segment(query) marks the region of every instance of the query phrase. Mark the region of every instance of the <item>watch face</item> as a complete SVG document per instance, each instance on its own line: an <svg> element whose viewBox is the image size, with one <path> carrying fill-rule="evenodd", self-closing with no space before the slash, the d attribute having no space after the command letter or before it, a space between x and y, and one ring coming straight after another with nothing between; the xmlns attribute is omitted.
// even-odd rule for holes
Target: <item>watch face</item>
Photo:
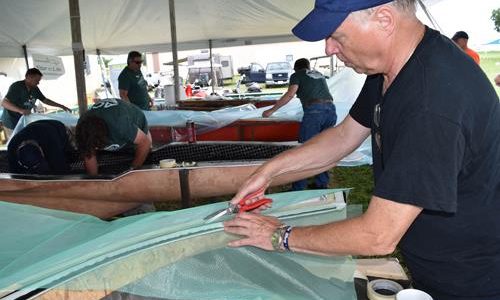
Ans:
<svg viewBox="0 0 500 300"><path fill-rule="evenodd" d="M273 233L271 237L271 243L275 251L283 252L284 251L283 244L283 238L285 225L281 225L283 226L278 227Z"/></svg>
<svg viewBox="0 0 500 300"><path fill-rule="evenodd" d="M281 237L280 230L278 227L273 233L271 237L271 243L273 247L273 249L278 251L280 248L280 239Z"/></svg>

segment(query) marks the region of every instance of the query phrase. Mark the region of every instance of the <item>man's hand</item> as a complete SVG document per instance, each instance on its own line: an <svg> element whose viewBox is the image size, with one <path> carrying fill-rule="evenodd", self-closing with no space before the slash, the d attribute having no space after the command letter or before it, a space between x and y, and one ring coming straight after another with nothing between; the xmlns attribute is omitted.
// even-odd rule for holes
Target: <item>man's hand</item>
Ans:
<svg viewBox="0 0 500 300"><path fill-rule="evenodd" d="M274 111L271 107L271 109L266 110L262 113L262 117L267 118L271 116L274 112Z"/></svg>
<svg viewBox="0 0 500 300"><path fill-rule="evenodd" d="M243 236L244 238L239 240L233 241L228 244L230 247L253 246L266 250L273 251L274 249L271 241L271 237L276 229L282 225L279 219L273 217L260 215L252 213L243 213L238 214L234 219L224 222L224 229L226 232Z"/></svg>
<svg viewBox="0 0 500 300"><path fill-rule="evenodd" d="M19 113L23 115L29 115L31 114L31 110L25 109L20 109Z"/></svg>
<svg viewBox="0 0 500 300"><path fill-rule="evenodd" d="M263 173L258 170L247 179L243 185L239 189L237 194L229 201L237 206L241 200L248 195L260 191L260 192L255 194L255 197L249 198L246 202L246 204L250 204L264 197L264 193L269 185L271 180ZM255 211L259 211L270 207L270 205L264 205L259 208Z"/></svg>
<svg viewBox="0 0 500 300"><path fill-rule="evenodd" d="M63 105L62 104L60 108L69 113L72 113L72 110L69 108Z"/></svg>

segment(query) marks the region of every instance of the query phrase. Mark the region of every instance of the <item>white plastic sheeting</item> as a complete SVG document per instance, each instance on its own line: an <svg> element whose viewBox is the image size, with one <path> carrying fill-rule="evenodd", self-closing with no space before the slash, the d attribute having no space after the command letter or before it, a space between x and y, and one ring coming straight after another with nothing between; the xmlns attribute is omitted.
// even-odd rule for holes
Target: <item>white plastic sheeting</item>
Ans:
<svg viewBox="0 0 500 300"><path fill-rule="evenodd" d="M239 120L260 118L264 110L270 107L257 108L252 104L247 104L241 106L231 107L209 112L182 110L148 111L144 111L150 127L154 126L183 127L189 119L197 125L197 133L201 134L221 128ZM328 79L328 83L336 108L338 124L347 116L352 105L356 99L361 89L366 77L365 75L359 75L349 68L343 68L332 77ZM42 119L52 119L59 120L68 126L75 127L79 117L68 113L64 112L44 115L38 114L33 114L21 117L13 133L14 135L30 123ZM357 150L347 157L343 159L340 165L345 166L353 166L372 163L371 152L371 145L369 137ZM298 98L294 98L286 105L282 107L273 114L271 119L282 120L301 121L303 114L302 107Z"/></svg>

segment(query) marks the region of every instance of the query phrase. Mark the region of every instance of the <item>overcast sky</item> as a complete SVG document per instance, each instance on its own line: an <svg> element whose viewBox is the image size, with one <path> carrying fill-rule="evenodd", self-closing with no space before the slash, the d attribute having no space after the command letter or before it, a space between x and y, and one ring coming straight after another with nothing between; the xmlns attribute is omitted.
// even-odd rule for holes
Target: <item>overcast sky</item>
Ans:
<svg viewBox="0 0 500 300"><path fill-rule="evenodd" d="M429 10L436 20L443 34L450 37L457 31L461 30L466 31L469 35L469 45L473 48L500 38L500 34L494 30L494 24L491 18L491 13L493 9L500 8L500 0L443 0L429 7ZM429 24L426 18L419 14L420 19Z"/></svg>
<svg viewBox="0 0 500 300"><path fill-rule="evenodd" d="M492 10L496 8L500 8L500 0L440 0L427 8L439 27L438 29L446 36L451 37L457 31L464 30L470 35L469 46L474 49L478 49L481 45L500 38L500 34L494 30L494 22L490 19ZM233 64L235 68L245 65L251 62L257 62L261 64L265 67L268 62L277 61L283 61L288 54L293 55L293 60L303 57L307 58L324 55L324 41L313 43L301 42L248 46L219 49L214 49L214 52L233 56ZM418 17L425 23L432 27L430 22L426 16L419 10ZM185 51L178 57L183 57L200 51ZM171 58L170 53L161 60L169 61ZM304 11L304 16L308 13Z"/></svg>

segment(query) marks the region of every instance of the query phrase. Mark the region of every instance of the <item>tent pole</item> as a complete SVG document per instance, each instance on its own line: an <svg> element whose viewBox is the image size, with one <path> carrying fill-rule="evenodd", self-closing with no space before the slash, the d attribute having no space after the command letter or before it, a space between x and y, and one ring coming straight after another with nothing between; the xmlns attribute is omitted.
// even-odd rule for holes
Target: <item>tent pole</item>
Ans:
<svg viewBox="0 0 500 300"><path fill-rule="evenodd" d="M178 64L177 41L176 28L175 11L174 0L169 0L170 25L171 33L172 55L173 60L174 78L174 86L175 104L180 100L180 90L179 85L180 87L179 74Z"/></svg>
<svg viewBox="0 0 500 300"><path fill-rule="evenodd" d="M214 71L213 65L212 48L212 41L213 40L209 39L209 55L211 72L212 82L211 81L212 90L212 94L215 94L214 88L217 83L217 80L216 75Z"/></svg>
<svg viewBox="0 0 500 300"><path fill-rule="evenodd" d="M27 71L29 68L29 63L28 58L27 49L26 45L22 45L24 55Z"/></svg>
<svg viewBox="0 0 500 300"><path fill-rule="evenodd" d="M81 116L87 109L86 87L85 80L84 66L85 60L84 49L81 36L80 14L79 7L79 0L69 0L70 21L71 25L73 57L74 55L75 74L79 112Z"/></svg>
<svg viewBox="0 0 500 300"><path fill-rule="evenodd" d="M108 91L108 81L105 74L106 73L105 68L106 70L106 67L102 59L100 49L97 48L96 51L98 62L98 63L100 67L101 75L102 79L102 83L104 87L106 98L112 98L112 95L110 95L110 91Z"/></svg>

